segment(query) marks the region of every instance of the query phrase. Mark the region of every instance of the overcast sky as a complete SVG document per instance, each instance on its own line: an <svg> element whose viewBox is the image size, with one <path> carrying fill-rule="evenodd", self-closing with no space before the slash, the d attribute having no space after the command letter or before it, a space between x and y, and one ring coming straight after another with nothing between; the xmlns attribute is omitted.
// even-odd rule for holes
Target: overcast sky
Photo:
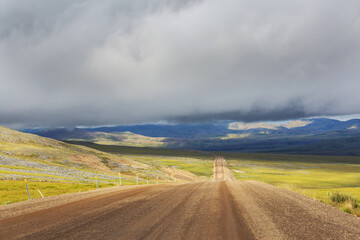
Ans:
<svg viewBox="0 0 360 240"><path fill-rule="evenodd" d="M91 1L71 0L0 0L0 125L13 126L60 126L126 124L164 121L187 122L215 120L232 120L247 121L280 120L313 116L352 114L360 113L360 0L309 0L206 0L202 1L182 0L95 0Z"/></svg>

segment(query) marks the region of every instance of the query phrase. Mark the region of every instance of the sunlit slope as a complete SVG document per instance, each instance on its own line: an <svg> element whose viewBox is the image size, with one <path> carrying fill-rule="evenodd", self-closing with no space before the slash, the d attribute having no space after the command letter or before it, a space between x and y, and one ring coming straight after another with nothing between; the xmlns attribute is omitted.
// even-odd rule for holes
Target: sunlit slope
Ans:
<svg viewBox="0 0 360 240"><path fill-rule="evenodd" d="M73 137L66 140L73 141L86 141L98 144L107 145L132 146L135 147L162 147L166 146L166 138L160 137L150 137L137 134L130 132L114 132L110 133L102 132L89 132L79 137Z"/></svg>
<svg viewBox="0 0 360 240"><path fill-rule="evenodd" d="M190 152L182 150L175 151L167 149L152 150L151 148L120 148L115 151L106 152L106 146L99 149L90 148L86 146L75 145L31 134L22 133L8 128L0 127L0 163L2 171L11 167L13 171L27 170L29 174L41 174L33 171L41 169L45 171L47 166L49 172L59 173L58 175L81 177L78 172L70 174L67 173L72 170L95 173L90 175L92 176L97 173L111 175L115 175L120 172L126 175L138 175L145 178L168 179L169 171L160 170L165 167L172 167L172 161L207 160L213 160L213 156L200 152ZM154 163L155 160L161 158L171 162L164 164ZM141 159L152 157L154 161L144 161ZM204 174L206 176L211 173L211 168L208 173ZM113 145L108 148L114 149Z"/></svg>
<svg viewBox="0 0 360 240"><path fill-rule="evenodd" d="M127 167L135 168L146 168L146 166L130 159L119 158L117 156L82 146L75 146L51 139L42 137L35 135L22 133L8 128L0 127L0 155L15 158L19 158L23 160L33 161L53 165L57 165L69 167L80 168L88 170L97 171L108 173L114 173L117 171Z"/></svg>
<svg viewBox="0 0 360 240"><path fill-rule="evenodd" d="M22 133L8 128L0 127L0 205L24 200L28 198L23 179L27 179L32 199L41 197L40 191L46 196L96 189L96 181L99 188L110 186L119 185L120 181L119 174L123 185L146 184L180 181L191 181L198 180L200 176L207 177L211 175L213 157L204 153L195 152L191 153L179 150L173 157L170 149L156 150L138 148L121 148L120 151L106 152L96 149L63 142L31 134Z"/></svg>

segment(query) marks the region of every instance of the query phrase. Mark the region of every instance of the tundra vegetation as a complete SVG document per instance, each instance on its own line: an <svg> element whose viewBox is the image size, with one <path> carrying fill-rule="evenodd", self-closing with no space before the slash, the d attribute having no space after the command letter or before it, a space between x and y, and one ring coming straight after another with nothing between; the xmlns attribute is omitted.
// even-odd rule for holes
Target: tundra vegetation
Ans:
<svg viewBox="0 0 360 240"><path fill-rule="evenodd" d="M252 180L264 182L297 192L331 205L349 213L360 216L360 209L359 205L360 195L360 157L356 156L325 156L303 155L269 154L253 154L231 153L222 153L227 159L235 177L240 180Z"/></svg>

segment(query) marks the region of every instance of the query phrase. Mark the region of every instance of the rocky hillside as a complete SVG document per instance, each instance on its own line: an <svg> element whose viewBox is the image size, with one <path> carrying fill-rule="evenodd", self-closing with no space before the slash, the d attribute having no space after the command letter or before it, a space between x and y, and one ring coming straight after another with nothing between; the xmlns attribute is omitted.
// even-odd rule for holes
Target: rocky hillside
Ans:
<svg viewBox="0 0 360 240"><path fill-rule="evenodd" d="M4 127L0 127L0 177L3 179L8 179L31 178L53 180L85 180L92 179L96 176L102 179L113 179L119 171L126 176L134 176L138 173L141 178L165 178L166 174L160 171L150 170L151 166L134 160L128 157L124 157L103 152L83 146L78 146L39 136L20 132Z"/></svg>

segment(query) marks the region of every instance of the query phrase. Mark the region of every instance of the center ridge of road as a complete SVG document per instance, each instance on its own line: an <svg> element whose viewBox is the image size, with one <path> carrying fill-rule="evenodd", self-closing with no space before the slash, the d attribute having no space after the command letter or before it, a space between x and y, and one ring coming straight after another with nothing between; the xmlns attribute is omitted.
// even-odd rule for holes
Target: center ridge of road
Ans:
<svg viewBox="0 0 360 240"><path fill-rule="evenodd" d="M226 160L222 156L217 156L214 162L214 172L212 180L184 183L151 185L127 188L115 187L110 190L95 191L79 199L64 201L64 197L58 197L49 204L45 198L38 201L30 201L0 207L0 239L154 239L268 239L360 239L360 221L356 216L350 215L332 207L299 194L264 183L253 181L239 181L234 178Z"/></svg>

